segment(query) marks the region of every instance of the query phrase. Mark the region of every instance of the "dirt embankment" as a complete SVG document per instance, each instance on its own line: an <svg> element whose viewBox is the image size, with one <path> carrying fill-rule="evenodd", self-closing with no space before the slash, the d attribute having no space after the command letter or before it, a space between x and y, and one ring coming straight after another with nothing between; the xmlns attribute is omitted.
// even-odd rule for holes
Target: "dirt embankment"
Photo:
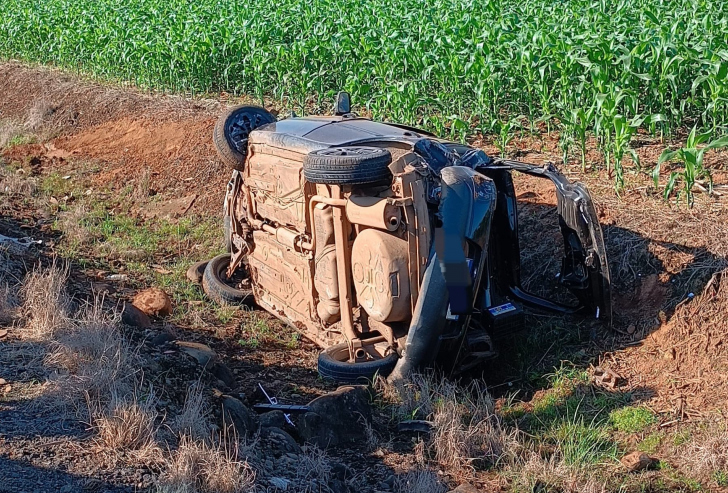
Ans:
<svg viewBox="0 0 728 493"><path fill-rule="evenodd" d="M162 200L196 196L191 210L195 212L219 211L229 171L216 157L211 137L220 103L212 100L194 100L173 96L146 94L131 89L120 89L91 82L79 84L77 80L58 71L28 68L19 64L5 64L0 67L0 118L21 121L32 130L42 130L49 138L45 143L14 146L9 157L27 160L41 166L48 166L59 172L79 161L94 161L100 170L93 178L99 186L120 187L135 182L141 175L148 174L152 191L162 194Z"/></svg>

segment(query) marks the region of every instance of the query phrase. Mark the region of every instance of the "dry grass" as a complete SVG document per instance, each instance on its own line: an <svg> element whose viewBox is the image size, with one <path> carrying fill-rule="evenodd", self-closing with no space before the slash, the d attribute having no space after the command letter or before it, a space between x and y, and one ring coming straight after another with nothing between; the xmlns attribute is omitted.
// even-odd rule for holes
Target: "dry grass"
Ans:
<svg viewBox="0 0 728 493"><path fill-rule="evenodd" d="M53 264L47 268L37 267L25 277L20 291L23 302L23 315L27 322L22 333L24 337L37 340L46 340L50 338L58 331L69 326L72 303L71 299L66 290L66 284L69 274L69 266L61 266L54 260Z"/></svg>
<svg viewBox="0 0 728 493"><path fill-rule="evenodd" d="M128 395L134 391L139 364L138 355L121 333L118 313L104 311L103 298L96 298L94 303L83 308L71 328L59 334L53 343L53 349L46 361L64 372L55 380L59 395L69 403L78 403L81 399L91 402L109 402L113 394Z"/></svg>
<svg viewBox="0 0 728 493"><path fill-rule="evenodd" d="M0 148L5 147L15 139L23 135L23 127L11 121L7 120L2 120L0 123Z"/></svg>
<svg viewBox="0 0 728 493"><path fill-rule="evenodd" d="M132 198L134 202L143 203L149 198L150 194L151 172L149 168L145 168L139 177L135 181L134 188L132 194Z"/></svg>
<svg viewBox="0 0 728 493"><path fill-rule="evenodd" d="M56 108L46 99L38 99L28 111L25 122L23 126L27 131L34 133L47 130L51 124Z"/></svg>
<svg viewBox="0 0 728 493"><path fill-rule="evenodd" d="M569 466L562 460L554 456L547 459L537 452L531 452L512 465L507 472L512 481L511 486L514 491L558 491L564 493L605 493L612 491L605 482L594 475L579 470Z"/></svg>
<svg viewBox="0 0 728 493"><path fill-rule="evenodd" d="M444 493L449 488L442 482L434 471L427 469L417 469L409 472L403 475L399 475L395 480L393 491L396 493Z"/></svg>
<svg viewBox="0 0 728 493"><path fill-rule="evenodd" d="M462 387L444 378L433 375L413 375L409 382L399 384L395 387L382 382L384 399L395 402L393 409L394 419L425 419L432 422L434 430L426 447L433 458L452 473L462 478L467 477L476 469L508 462L514 459L521 448L518 431L505 427L493 409L493 401L485 388L477 382L467 387Z"/></svg>
<svg viewBox="0 0 728 493"><path fill-rule="evenodd" d="M689 447L689 451L685 456L688 460L691 466L691 475L704 480L709 480L720 474L728 474L728 432L723 431L713 435L708 436L703 439L697 440Z"/></svg>
<svg viewBox="0 0 728 493"><path fill-rule="evenodd" d="M174 418L171 426L172 430L182 436L187 436L196 440L204 440L209 438L211 433L211 428L207 418L211 412L203 394L203 387L199 382L192 385L188 388L184 405L179 415Z"/></svg>
<svg viewBox="0 0 728 493"><path fill-rule="evenodd" d="M17 313L17 302L9 285L7 282L0 280L0 326L11 324L15 318ZM1 256L0 261L2 261Z"/></svg>
<svg viewBox="0 0 728 493"><path fill-rule="evenodd" d="M86 206L82 202L59 214L55 227L59 230L63 232L64 240L71 245L77 246L91 242L94 238L89 229L85 226L84 221L88 216L89 212Z"/></svg>
<svg viewBox="0 0 728 493"><path fill-rule="evenodd" d="M113 389L109 401L102 409L92 410L98 405L90 404L93 421L93 426L101 443L109 448L117 450L135 450L138 459L149 459L159 456L159 449L155 440L155 436L157 428L156 421L159 415L156 409L157 399L151 390L144 399L140 399L137 393L118 393Z"/></svg>
<svg viewBox="0 0 728 493"><path fill-rule="evenodd" d="M316 482L320 485L328 485L331 474L331 467L328 456L324 450L312 445L307 445L299 456L299 466L297 472L297 479L300 484L305 484L309 490L313 490Z"/></svg>
<svg viewBox="0 0 728 493"><path fill-rule="evenodd" d="M27 176L23 170L21 169L14 172L4 166L0 168L0 194L13 195L28 197L32 196L37 190L37 182L36 178ZM0 138L1 143L2 137Z"/></svg>
<svg viewBox="0 0 728 493"><path fill-rule="evenodd" d="M168 462L167 467L161 478L160 485L158 489L159 493L239 493L254 492L255 474L253 470L245 460L239 460L237 450L224 444L210 445L204 442L195 441L189 437L183 436L177 449L172 454Z"/></svg>

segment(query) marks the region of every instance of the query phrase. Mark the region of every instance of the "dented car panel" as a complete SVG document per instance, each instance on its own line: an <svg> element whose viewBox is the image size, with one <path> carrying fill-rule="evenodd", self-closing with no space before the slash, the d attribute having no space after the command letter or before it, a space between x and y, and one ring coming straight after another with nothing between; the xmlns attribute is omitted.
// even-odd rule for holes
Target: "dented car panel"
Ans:
<svg viewBox="0 0 728 493"><path fill-rule="evenodd" d="M571 183L553 167L539 167L513 161L493 159L470 146L439 140L426 132L404 126L385 124L346 113L329 117L291 118L260 126L247 135L247 155L230 182L225 202L231 258L230 273L244 263L249 271L255 302L320 345L329 356L323 371L320 357L319 370L324 376L351 377L373 370L398 376L439 361L452 371L463 371L497 355L496 338L523 328L523 305L563 313L584 312L596 317L610 317L609 274L602 235L591 200L584 186ZM574 293L579 303L571 307L530 294L521 285L516 196L511 175L514 171L550 179L556 187L561 231L565 242L560 282Z"/></svg>

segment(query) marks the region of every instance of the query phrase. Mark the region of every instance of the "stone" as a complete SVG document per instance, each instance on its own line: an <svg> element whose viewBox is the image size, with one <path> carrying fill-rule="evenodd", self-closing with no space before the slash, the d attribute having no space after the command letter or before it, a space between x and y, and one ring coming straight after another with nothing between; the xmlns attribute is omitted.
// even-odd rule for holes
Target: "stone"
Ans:
<svg viewBox="0 0 728 493"><path fill-rule="evenodd" d="M232 388L235 383L235 377L233 373L228 366L223 363L218 361L214 361L212 366L209 370L212 375L213 375L222 382L228 387Z"/></svg>
<svg viewBox="0 0 728 493"><path fill-rule="evenodd" d="M224 418L224 422L226 426L232 423L239 437L252 436L258 429L259 425L257 415L240 401L232 396L227 395L223 395L222 400L222 406Z"/></svg>
<svg viewBox="0 0 728 493"><path fill-rule="evenodd" d="M159 347L164 345L175 340L175 336L169 332L166 331L162 331L151 339L150 343L154 346Z"/></svg>
<svg viewBox="0 0 728 493"><path fill-rule="evenodd" d="M631 472L637 472L653 466L656 460L644 453L638 451L634 451L624 456L620 461L627 470Z"/></svg>
<svg viewBox="0 0 728 493"><path fill-rule="evenodd" d="M308 404L309 411L302 415L299 421L299 434L307 442L322 448L332 447L344 444L363 440L364 434L364 422L371 422L371 410L369 394L365 386L345 386L339 388L335 391L316 398Z"/></svg>
<svg viewBox="0 0 728 493"><path fill-rule="evenodd" d="M267 441L270 445L276 456L279 457L285 454L289 453L297 455L303 453L301 448L292 436L282 429L275 427L269 427L261 429L261 438Z"/></svg>
<svg viewBox="0 0 728 493"><path fill-rule="evenodd" d="M149 316L157 316L161 317L170 315L172 311L172 306L170 297L165 291L159 288L148 288L136 294L132 302L133 305Z"/></svg>
<svg viewBox="0 0 728 493"><path fill-rule="evenodd" d="M287 424L285 417L285 413L279 410L274 410L262 414L259 416L260 424L261 428L268 428L273 427L283 429Z"/></svg>
<svg viewBox="0 0 728 493"><path fill-rule="evenodd" d="M121 313L121 321L126 325L139 328L146 329L151 327L151 321L147 314L132 304L128 303L125 303Z"/></svg>
<svg viewBox="0 0 728 493"><path fill-rule="evenodd" d="M181 350L195 359L201 367L206 367L211 366L216 362L217 358L216 352L208 346L204 344L194 342L182 341L177 341L176 344Z"/></svg>
<svg viewBox="0 0 728 493"><path fill-rule="evenodd" d="M453 490L452 490L447 493L481 493L481 490L480 490L469 483L464 483L462 484L461 484Z"/></svg>
<svg viewBox="0 0 728 493"><path fill-rule="evenodd" d="M273 477L269 479L269 483L274 487L278 489L278 490L285 491L287 490L290 483L290 480L283 478L277 477Z"/></svg>

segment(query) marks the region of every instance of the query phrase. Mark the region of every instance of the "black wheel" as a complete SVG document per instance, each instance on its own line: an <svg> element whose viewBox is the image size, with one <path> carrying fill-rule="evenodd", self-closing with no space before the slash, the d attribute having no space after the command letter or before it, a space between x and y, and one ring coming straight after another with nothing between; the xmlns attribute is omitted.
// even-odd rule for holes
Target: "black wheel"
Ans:
<svg viewBox="0 0 728 493"><path fill-rule="evenodd" d="M226 272L230 262L230 254L222 254L210 260L204 272L202 280L203 290L208 297L219 304L224 305L241 305L254 306L254 299L252 291L248 286L248 272L245 264L239 266L232 279L227 279Z"/></svg>
<svg viewBox="0 0 728 493"><path fill-rule="evenodd" d="M320 353L318 359L318 373L322 378L344 383L353 383L366 381L370 381L375 375L388 376L392 371L397 363L398 357L397 353L393 352L379 359L375 359L362 362L352 363L348 361L349 357L348 343L342 343L329 347Z"/></svg>
<svg viewBox="0 0 728 493"><path fill-rule="evenodd" d="M229 109L221 115L216 124L213 134L213 141L219 156L223 162L234 169L243 171L247 154L248 138L251 131L259 127L276 121L275 117L269 112L263 108L255 106L237 106Z"/></svg>
<svg viewBox="0 0 728 493"><path fill-rule="evenodd" d="M363 185L384 182L391 182L392 176L388 166L392 160L392 156L388 150L374 147L337 147L314 151L305 156L303 163L303 173L307 181L318 184L347 185Z"/></svg>
<svg viewBox="0 0 728 493"><path fill-rule="evenodd" d="M204 272L209 261L205 260L206 261L200 261L193 264L189 267L186 273L187 279L194 283L199 284L201 283L204 275Z"/></svg>

